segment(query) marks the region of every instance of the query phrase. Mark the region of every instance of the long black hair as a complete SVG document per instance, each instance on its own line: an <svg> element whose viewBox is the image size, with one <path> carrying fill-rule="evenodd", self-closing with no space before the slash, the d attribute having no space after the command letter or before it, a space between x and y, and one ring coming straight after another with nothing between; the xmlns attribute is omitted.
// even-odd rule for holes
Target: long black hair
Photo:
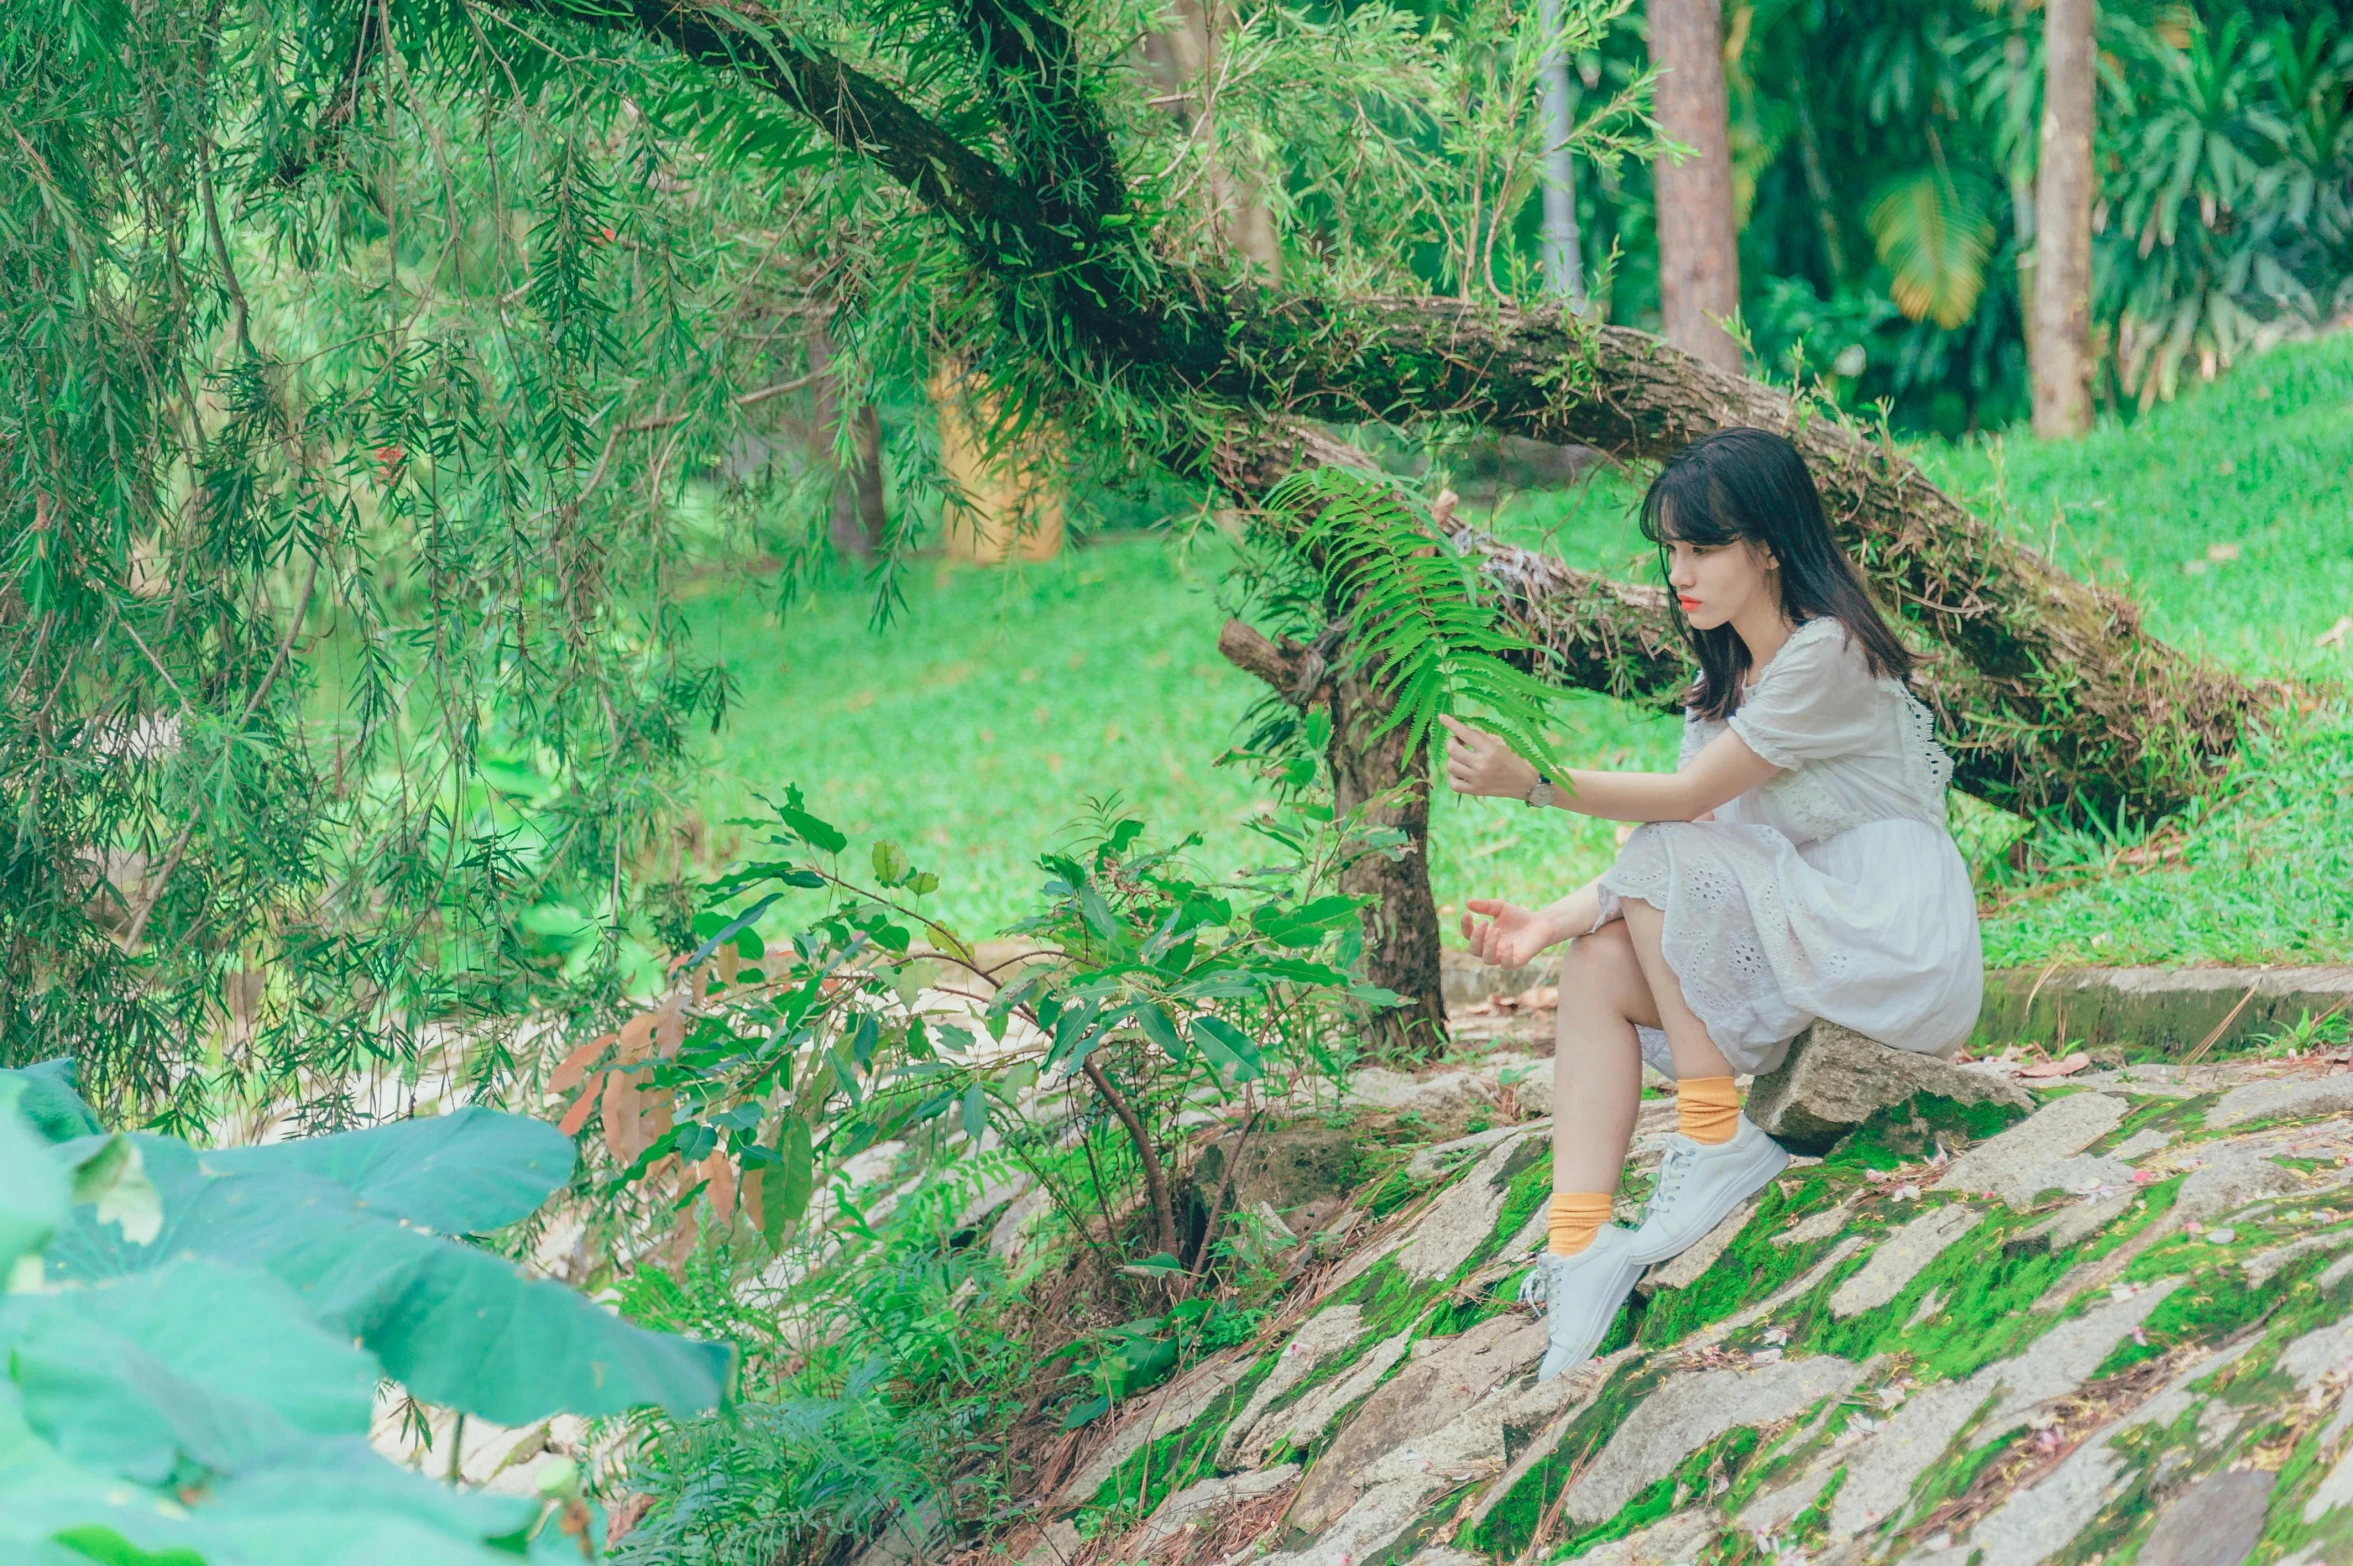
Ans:
<svg viewBox="0 0 2353 1566"><path fill-rule="evenodd" d="M1705 548L1742 541L1769 549L1776 563L1782 611L1795 625L1824 616L1839 620L1878 676L1908 679L1914 660L1865 592L1857 572L1828 529L1819 493L1800 453L1785 437L1765 430L1735 426L1700 437L1667 462L1649 487L1642 506L1641 532L1659 548L1663 575L1668 567L1670 542L1681 541ZM1687 706L1701 717L1723 719L1736 708L1751 659L1748 647L1730 624L1700 631L1685 621L1685 631L1701 667Z"/></svg>

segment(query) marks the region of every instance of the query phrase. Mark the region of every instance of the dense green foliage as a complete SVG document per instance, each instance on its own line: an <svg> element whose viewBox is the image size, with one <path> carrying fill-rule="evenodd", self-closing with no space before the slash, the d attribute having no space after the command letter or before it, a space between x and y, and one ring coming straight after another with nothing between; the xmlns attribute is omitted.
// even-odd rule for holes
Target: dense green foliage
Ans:
<svg viewBox="0 0 2353 1566"><path fill-rule="evenodd" d="M566 1140L538 1122L476 1110L307 1141L201 1154L169 1137L78 1135L89 1118L58 1064L0 1076L0 1264L12 1268L0 1308L0 1540L29 1559L166 1560L191 1566L288 1566L351 1555L431 1562L592 1556L602 1530L574 1475L539 1501L464 1494L383 1462L366 1444L380 1381L396 1375L412 1395L492 1420L521 1423L561 1410L597 1415L657 1403L683 1416L711 1408L728 1393L732 1352L631 1327L555 1282L526 1280L500 1255L453 1240L517 1224L571 1174Z"/></svg>

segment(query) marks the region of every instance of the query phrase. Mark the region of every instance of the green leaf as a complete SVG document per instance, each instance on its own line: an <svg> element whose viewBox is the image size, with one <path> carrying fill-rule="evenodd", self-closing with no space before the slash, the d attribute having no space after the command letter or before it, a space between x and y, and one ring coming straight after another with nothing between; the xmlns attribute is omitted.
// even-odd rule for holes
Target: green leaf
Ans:
<svg viewBox="0 0 2353 1566"><path fill-rule="evenodd" d="M848 838L830 824L793 805L776 806L780 820L797 836L826 854L840 854L847 846Z"/></svg>
<svg viewBox="0 0 2353 1566"><path fill-rule="evenodd" d="M871 860L875 875L883 887L896 887L909 873L909 862L906 853L899 845L888 840L878 840L872 845Z"/></svg>
<svg viewBox="0 0 2353 1566"><path fill-rule="evenodd" d="M25 1072L0 1073L0 1279L21 1257L40 1249L65 1219L69 1209L69 1178L20 1106L30 1092Z"/></svg>
<svg viewBox="0 0 2353 1566"><path fill-rule="evenodd" d="M1135 1009L1135 1019L1146 1038L1173 1060L1182 1061L1189 1057L1188 1046L1164 1008L1157 1004L1143 1004Z"/></svg>
<svg viewBox="0 0 2353 1566"><path fill-rule="evenodd" d="M372 1358L314 1321L293 1291L275 1277L184 1257L158 1269L95 1286L11 1299L0 1313L0 1325L27 1419L70 1460L155 1485L169 1479L184 1459L220 1474L263 1464L308 1436L366 1436L381 1370Z"/></svg>
<svg viewBox="0 0 2353 1566"><path fill-rule="evenodd" d="M1324 934L1354 919L1359 905L1358 898L1335 894L1290 907L1273 904L1262 905L1252 916L1252 926L1276 944L1294 948L1316 945Z"/></svg>
<svg viewBox="0 0 2353 1566"><path fill-rule="evenodd" d="M1263 1077L1263 1059L1256 1045L1238 1029L1221 1018L1206 1013L1193 1017L1191 1025L1192 1037L1219 1072L1237 1084Z"/></svg>
<svg viewBox="0 0 2353 1566"><path fill-rule="evenodd" d="M791 1227L805 1215L814 1190L815 1164L812 1138L808 1123L797 1115L787 1115L780 1128L778 1150L782 1162L763 1184L762 1229L772 1246L782 1244Z"/></svg>
<svg viewBox="0 0 2353 1566"><path fill-rule="evenodd" d="M968 1085L963 1096L961 1114L962 1127L967 1137L977 1144L987 1130L987 1103L985 1090L977 1079Z"/></svg>
<svg viewBox="0 0 2353 1566"><path fill-rule="evenodd" d="M23 1084L19 1108L46 1140L57 1143L104 1133L103 1125L78 1092L77 1067L70 1057L57 1057L28 1067L0 1070L0 1080L14 1080Z"/></svg>
<svg viewBox="0 0 2353 1566"><path fill-rule="evenodd" d="M1117 954L1123 957L1131 950L1126 932L1098 890L1090 883L1081 883L1076 892L1082 916L1089 929Z"/></svg>
<svg viewBox="0 0 2353 1566"><path fill-rule="evenodd" d="M638 1329L553 1281L529 1278L500 1256L428 1234L399 1220L413 1211L447 1220L502 1214L511 1204L514 1165L499 1179L479 1181L437 1159L441 1185L338 1148L316 1162L391 1188L403 1200L373 1207L349 1187L309 1173L291 1143L244 1151L229 1160L144 1133L139 1138L141 1159L163 1202L164 1224L153 1245L131 1245L87 1210L76 1208L44 1255L62 1282L90 1284L147 1273L166 1259L194 1256L271 1274L298 1292L310 1316L331 1332L353 1338L419 1397L513 1426L557 1412L615 1413L654 1403L682 1414L711 1408L724 1396L732 1350ZM453 1138L444 1148L537 1145L544 1126L529 1136L501 1137L494 1126ZM529 1179L544 1178L544 1165L527 1156L520 1162ZM355 1138L436 1125L415 1121Z"/></svg>
<svg viewBox="0 0 2353 1566"><path fill-rule="evenodd" d="M523 1219L570 1179L576 1154L572 1141L545 1121L468 1106L446 1116L420 1118L326 1136L204 1153L204 1167L213 1173L297 1174L342 1186L362 1208L441 1234L484 1234Z"/></svg>
<svg viewBox="0 0 2353 1566"><path fill-rule="evenodd" d="M750 928L768 908L782 897L783 893L771 893L757 901L749 908L729 920L703 941L687 958L685 966L691 968L697 966L707 959L728 939ZM761 954L756 950L748 955L756 957Z"/></svg>
<svg viewBox="0 0 2353 1566"><path fill-rule="evenodd" d="M1987 209L1987 192L1975 178L1956 178L1940 164L1886 181L1874 194L1864 216L1880 259L1890 270L1889 295L1910 320L1932 320L1944 330L1957 329L1971 317L1985 285L1995 234L1995 224Z"/></svg>

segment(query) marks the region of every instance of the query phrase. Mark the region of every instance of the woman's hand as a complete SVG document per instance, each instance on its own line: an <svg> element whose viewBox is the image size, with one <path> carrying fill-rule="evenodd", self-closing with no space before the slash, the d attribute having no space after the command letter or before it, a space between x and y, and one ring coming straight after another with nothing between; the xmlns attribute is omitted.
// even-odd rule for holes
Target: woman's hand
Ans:
<svg viewBox="0 0 2353 1566"><path fill-rule="evenodd" d="M1471 955L1499 967L1519 967L1564 937L1544 911L1524 909L1500 900L1470 900L1461 928ZM1473 915L1487 915L1484 923Z"/></svg>
<svg viewBox="0 0 2353 1566"><path fill-rule="evenodd" d="M1443 715L1440 719L1450 736L1446 746L1446 771L1449 784L1457 793L1525 799L1538 780L1537 769L1511 751L1501 739Z"/></svg>

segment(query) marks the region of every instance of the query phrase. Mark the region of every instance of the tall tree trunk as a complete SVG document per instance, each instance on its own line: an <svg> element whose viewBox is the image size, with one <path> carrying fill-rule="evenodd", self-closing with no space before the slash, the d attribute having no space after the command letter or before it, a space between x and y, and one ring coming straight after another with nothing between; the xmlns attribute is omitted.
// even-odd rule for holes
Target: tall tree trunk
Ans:
<svg viewBox="0 0 2353 1566"><path fill-rule="evenodd" d="M1739 306L1738 253L1730 168L1720 0L1649 0L1647 10L1652 60L1661 70L1654 101L1655 118L1667 136L1694 149L1681 163L1663 155L1655 166L1663 336L1706 363L1737 374L1742 367L1740 346L1721 325Z"/></svg>
<svg viewBox="0 0 2353 1566"><path fill-rule="evenodd" d="M1542 65L1542 92L1547 144L1543 190L1544 273L1548 290L1565 301L1570 309L1582 314L1587 306L1576 203L1574 155L1567 143L1574 130L1573 107L1575 97L1569 61L1555 49L1548 49ZM1548 41L1556 36L1561 25L1560 0L1542 0L1541 23Z"/></svg>
<svg viewBox="0 0 2353 1566"><path fill-rule="evenodd" d="M2045 88L2040 132L2035 229L2034 325L2032 334L2033 430L2045 438L2079 436L2090 429L2090 377L2091 216L2094 196L2093 152L2097 0L2048 0L2045 10Z"/></svg>

